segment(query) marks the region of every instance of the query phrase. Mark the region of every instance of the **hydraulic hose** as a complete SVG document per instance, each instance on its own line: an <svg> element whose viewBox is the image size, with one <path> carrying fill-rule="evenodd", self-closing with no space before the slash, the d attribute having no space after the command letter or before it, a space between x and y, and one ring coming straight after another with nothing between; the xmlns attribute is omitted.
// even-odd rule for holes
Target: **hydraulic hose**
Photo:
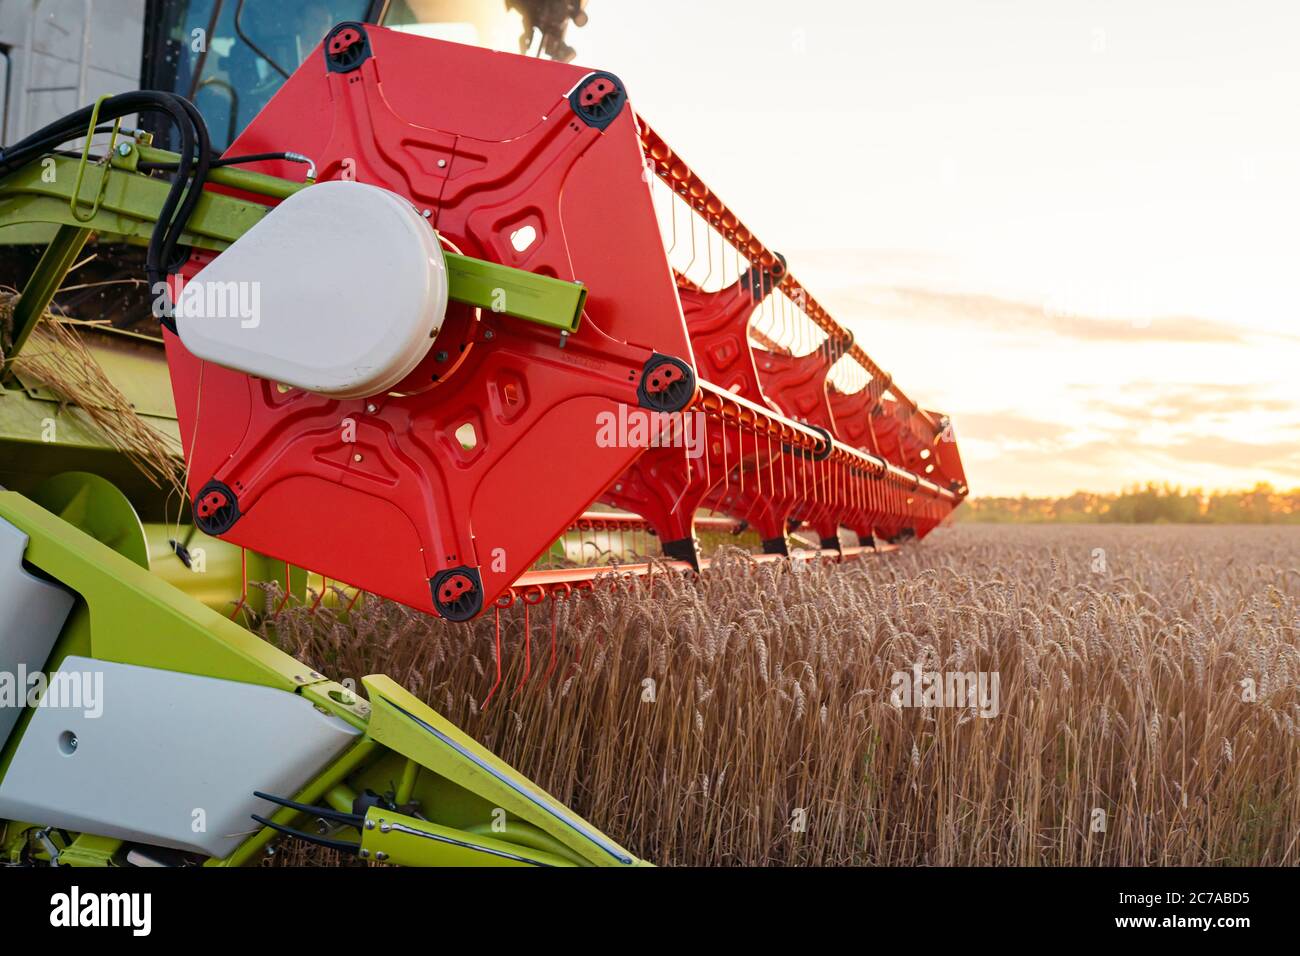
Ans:
<svg viewBox="0 0 1300 956"><path fill-rule="evenodd" d="M169 191L161 209L147 248L146 268L150 289L156 288L176 265L176 249L202 192L212 160L209 136L205 121L191 102L172 93L146 90L126 93L106 98L99 106L98 119L108 122L136 113L156 113L165 116L178 130L181 140L180 159ZM36 160L67 142L87 134L94 107L88 105L38 130L11 146L0 148L0 175ZM170 297L164 290L163 299L166 304L161 322L174 330Z"/></svg>

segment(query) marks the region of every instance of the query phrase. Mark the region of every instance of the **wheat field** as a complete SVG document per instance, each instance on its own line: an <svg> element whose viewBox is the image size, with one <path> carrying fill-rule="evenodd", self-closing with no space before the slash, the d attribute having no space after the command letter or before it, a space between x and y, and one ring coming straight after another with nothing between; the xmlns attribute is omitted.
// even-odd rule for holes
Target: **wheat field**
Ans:
<svg viewBox="0 0 1300 956"><path fill-rule="evenodd" d="M525 687L522 608L501 612L503 682L486 710L481 706L495 680L493 616L458 627L370 598L344 622L329 612L290 608L271 623L276 642L337 680L385 671L634 852L663 865L1295 865L1300 858L1300 527L958 526L894 553L838 565L758 565L734 550L697 580L658 573L653 586L614 584L556 605L554 656L549 603L530 611L531 671ZM900 693L899 673L914 692L931 672L996 675L996 709ZM328 852L293 847L282 862L336 863Z"/></svg>

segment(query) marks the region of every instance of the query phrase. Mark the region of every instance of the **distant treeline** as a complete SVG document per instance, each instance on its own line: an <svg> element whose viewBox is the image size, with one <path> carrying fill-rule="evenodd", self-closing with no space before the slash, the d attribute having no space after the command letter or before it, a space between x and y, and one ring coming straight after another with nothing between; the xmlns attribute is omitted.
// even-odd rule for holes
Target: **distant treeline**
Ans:
<svg viewBox="0 0 1300 956"><path fill-rule="evenodd" d="M1150 483L1110 494L1078 492L1067 497L989 497L969 499L954 515L957 521L996 523L1101 523L1300 524L1300 488L1282 492L1262 483L1247 491L1204 491Z"/></svg>

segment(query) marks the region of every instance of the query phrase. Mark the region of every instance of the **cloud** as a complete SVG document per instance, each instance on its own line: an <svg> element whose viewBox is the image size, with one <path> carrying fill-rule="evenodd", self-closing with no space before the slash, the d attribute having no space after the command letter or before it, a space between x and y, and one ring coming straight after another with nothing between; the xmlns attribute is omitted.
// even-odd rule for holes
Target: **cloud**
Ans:
<svg viewBox="0 0 1300 956"><path fill-rule="evenodd" d="M945 265L922 256L858 257L848 254L826 257L806 280L827 308L854 328L860 344L896 376L912 396L951 415L974 493L1067 493L1082 488L1114 490L1137 483L1168 481L1190 487L1247 487L1262 479L1290 487L1300 481L1300 418L1293 368L1300 335L1189 315L1163 315L1144 321L1091 315L1066 299L1045 304L964 290L958 273L944 277Z"/></svg>
<svg viewBox="0 0 1300 956"><path fill-rule="evenodd" d="M996 442L1013 441L1019 442L1032 441L1057 440L1064 436L1068 429L1059 423L1039 421L1021 416L1012 412L995 413L964 413L954 418L954 427L958 440L971 439Z"/></svg>
<svg viewBox="0 0 1300 956"><path fill-rule="evenodd" d="M1146 319L1105 318L1077 314L1064 310L1013 301L989 295L938 291L904 287L892 287L884 291L884 300L894 299L894 307L905 309L923 309L929 315L942 314L957 323L976 323L1000 330L1020 333L1037 332L1086 342L1117 342L1200 343L1236 344L1246 342L1244 330L1228 323L1190 316L1169 316Z"/></svg>
<svg viewBox="0 0 1300 956"><path fill-rule="evenodd" d="M1254 468L1267 467L1284 470L1295 470L1300 464L1300 450L1294 445L1284 446L1243 442L1217 436L1195 436L1174 444L1160 448L1160 452L1174 459L1239 468Z"/></svg>
<svg viewBox="0 0 1300 956"><path fill-rule="evenodd" d="M1192 317L1164 317L1141 322L1119 319L1105 319L1068 315L1055 315L1048 312L1044 316L1047 330L1055 334L1085 341L1132 342L1231 343L1241 343L1245 341L1242 331L1226 323Z"/></svg>
<svg viewBox="0 0 1300 956"><path fill-rule="evenodd" d="M1174 384L1140 383L1121 389L1096 385L1067 385L1058 395L1059 422L1039 420L1011 410L953 415L972 487L982 494L1034 492L1067 493L1076 489L1112 490L1149 481L1168 481L1190 487L1247 487L1263 479L1288 488L1300 482L1300 426L1296 424L1295 405L1259 384L1218 385L1187 382Z"/></svg>
<svg viewBox="0 0 1300 956"><path fill-rule="evenodd" d="M1124 390L1126 397L1133 399L1133 403L1115 402L1112 389L1102 391L1104 397L1087 403L1089 410L1112 415L1133 423L1184 421L1203 416L1214 417L1276 413L1291 413L1297 410L1293 402L1261 395L1259 386L1252 384L1202 384L1187 383L1168 385L1136 385ZM1072 390L1097 391L1094 386L1076 386Z"/></svg>

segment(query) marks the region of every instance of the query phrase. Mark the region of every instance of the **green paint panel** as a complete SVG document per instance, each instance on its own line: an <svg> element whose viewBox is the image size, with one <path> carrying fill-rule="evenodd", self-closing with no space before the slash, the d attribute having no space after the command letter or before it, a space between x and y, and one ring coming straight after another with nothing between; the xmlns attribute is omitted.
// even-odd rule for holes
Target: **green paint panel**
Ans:
<svg viewBox="0 0 1300 956"><path fill-rule="evenodd" d="M26 561L79 594L88 609L92 656L105 660L227 679L291 690L321 679L312 670L221 615L186 596L125 557L15 492L0 492L0 516L30 536Z"/></svg>
<svg viewBox="0 0 1300 956"><path fill-rule="evenodd" d="M586 297L586 289L581 285L451 253L446 253L451 299L571 333L577 331Z"/></svg>
<svg viewBox="0 0 1300 956"><path fill-rule="evenodd" d="M373 807L367 812L365 829L361 833L361 847L370 859L407 866L508 867L546 866L551 867L573 867L576 863L564 857L493 836L472 834L425 820L421 820L388 810Z"/></svg>
<svg viewBox="0 0 1300 956"><path fill-rule="evenodd" d="M70 471L94 472L111 481L125 493L145 521L176 520L176 502L172 502L170 514L166 512L166 494L146 478L135 465L110 444L79 408L61 406L57 401L34 398L25 390L0 388L0 485L31 496L48 477ZM174 419L150 418L149 422L179 445L179 433Z"/></svg>
<svg viewBox="0 0 1300 956"><path fill-rule="evenodd" d="M629 866L641 863L632 854L556 800L388 677L376 675L363 678L372 709L368 732L372 738L440 776L545 833L589 864L605 866Z"/></svg>
<svg viewBox="0 0 1300 956"><path fill-rule="evenodd" d="M70 206L79 160L61 156L50 156L21 168L0 179L0 225L41 222L89 229L147 243L171 185L166 180L110 167L97 167L103 177L102 200L96 213L84 221L75 217ZM180 244L222 250L267 214L267 206L206 190L198 202ZM91 175L92 182L83 187L83 194L94 194L100 187L99 180ZM47 166L44 159L54 161Z"/></svg>

